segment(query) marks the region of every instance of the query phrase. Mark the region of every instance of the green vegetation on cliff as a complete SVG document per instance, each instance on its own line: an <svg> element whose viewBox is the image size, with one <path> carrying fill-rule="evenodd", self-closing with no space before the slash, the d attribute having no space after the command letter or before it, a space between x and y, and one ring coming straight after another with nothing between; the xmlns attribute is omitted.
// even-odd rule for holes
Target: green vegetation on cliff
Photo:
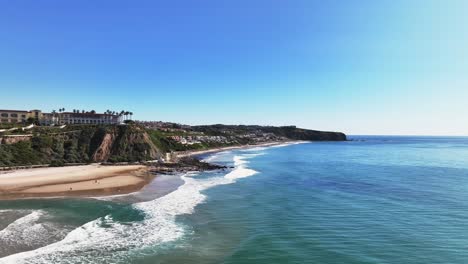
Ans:
<svg viewBox="0 0 468 264"><path fill-rule="evenodd" d="M109 162L133 162L160 159L165 152L210 149L210 148L291 140L328 141L335 141L346 140L346 134L334 132L326 132L302 129L291 126L284 127L254 126L211 125L207 126L187 126L183 128L167 128L159 129L145 128L140 124L130 124L126 125L69 125L64 128L54 127L36 127L28 131L16 130L7 132L0 136L0 167L7 166L15 166L49 164L54 167L72 163Z"/></svg>
<svg viewBox="0 0 468 264"><path fill-rule="evenodd" d="M268 126L246 125L226 125L218 124L216 125L192 126L193 131L202 132L208 135L217 136L222 136L228 134L235 135L258 134L271 134L277 137L281 137L286 139L295 140L320 141L346 141L346 134L339 132L332 132L312 130L298 128L295 126L284 126L280 127Z"/></svg>
<svg viewBox="0 0 468 264"><path fill-rule="evenodd" d="M55 129L43 128L37 128L28 140L22 140L16 143L0 145L0 166L38 165L41 164L61 165L65 163L85 163L107 161L115 162L126 161L141 161L158 158L160 154L143 129L136 126L83 126L74 126L59 132Z"/></svg>

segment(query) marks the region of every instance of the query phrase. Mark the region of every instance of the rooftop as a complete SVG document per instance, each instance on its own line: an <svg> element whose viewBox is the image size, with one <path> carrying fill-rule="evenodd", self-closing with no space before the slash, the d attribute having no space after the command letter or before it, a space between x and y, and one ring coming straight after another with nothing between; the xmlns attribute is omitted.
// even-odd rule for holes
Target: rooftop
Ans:
<svg viewBox="0 0 468 264"><path fill-rule="evenodd" d="M0 112L21 112L28 113L28 111L20 110L4 110L0 109Z"/></svg>
<svg viewBox="0 0 468 264"><path fill-rule="evenodd" d="M118 116L118 114L113 114L97 113L93 113L87 112L83 113L81 112L77 113L71 112L64 112L60 114L62 114L80 115L81 116Z"/></svg>

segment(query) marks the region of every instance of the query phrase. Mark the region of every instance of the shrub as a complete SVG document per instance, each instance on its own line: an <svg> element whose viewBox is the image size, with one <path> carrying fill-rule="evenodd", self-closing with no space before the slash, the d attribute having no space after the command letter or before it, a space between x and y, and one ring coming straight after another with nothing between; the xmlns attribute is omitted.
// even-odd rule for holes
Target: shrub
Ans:
<svg viewBox="0 0 468 264"><path fill-rule="evenodd" d="M49 167L60 167L64 166L64 162L61 160L53 160L49 165Z"/></svg>

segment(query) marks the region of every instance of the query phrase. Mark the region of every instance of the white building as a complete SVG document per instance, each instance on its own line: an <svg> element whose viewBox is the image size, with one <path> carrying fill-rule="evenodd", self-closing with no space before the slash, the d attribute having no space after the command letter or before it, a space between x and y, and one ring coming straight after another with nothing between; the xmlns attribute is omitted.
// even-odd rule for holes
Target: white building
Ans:
<svg viewBox="0 0 468 264"><path fill-rule="evenodd" d="M117 124L122 122L124 118L120 115L105 114L91 113L93 112L82 113L65 112L57 114L58 118L58 123L61 124Z"/></svg>

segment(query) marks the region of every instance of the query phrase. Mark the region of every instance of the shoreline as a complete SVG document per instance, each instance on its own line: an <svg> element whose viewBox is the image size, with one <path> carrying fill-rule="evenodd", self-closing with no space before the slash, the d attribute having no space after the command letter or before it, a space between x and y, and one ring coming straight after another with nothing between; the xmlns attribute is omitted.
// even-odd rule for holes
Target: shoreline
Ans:
<svg viewBox="0 0 468 264"><path fill-rule="evenodd" d="M154 172L154 166L142 165L114 165L110 166L95 164L84 165L57 167L49 167L33 168L0 172L0 200L30 199L35 198L96 197L122 195L140 191L154 179L160 171ZM260 147L269 147L287 144L303 143L308 141L280 141L278 142L269 142L252 145L242 145L216 148L196 151L176 152L177 158L195 157L207 154L213 154L219 152Z"/></svg>
<svg viewBox="0 0 468 264"><path fill-rule="evenodd" d="M242 145L223 147L216 148L204 150L187 151L181 152L175 152L178 158L189 157L194 156L198 156L206 154L210 154L220 152L233 150L246 149L260 147L268 147L281 145L286 144L292 144L309 142L310 141L292 140L287 140L289 141L268 142L259 144L249 145Z"/></svg>

